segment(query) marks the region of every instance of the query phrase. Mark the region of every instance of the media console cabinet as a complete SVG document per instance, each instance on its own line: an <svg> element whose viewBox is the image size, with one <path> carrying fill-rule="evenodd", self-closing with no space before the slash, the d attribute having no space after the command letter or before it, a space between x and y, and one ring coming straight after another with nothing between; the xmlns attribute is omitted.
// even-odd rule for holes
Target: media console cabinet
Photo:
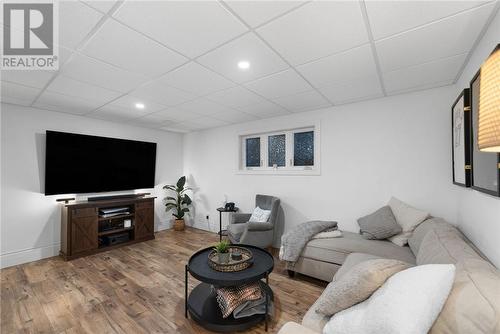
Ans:
<svg viewBox="0 0 500 334"><path fill-rule="evenodd" d="M69 260L84 256L143 241L154 239L154 203L155 197L142 197L138 198L114 199L65 203L62 208L61 237L61 247L60 254L65 260ZM103 214L101 210L111 209L126 208L125 212L112 216ZM130 226L126 227L125 220L130 220Z"/></svg>

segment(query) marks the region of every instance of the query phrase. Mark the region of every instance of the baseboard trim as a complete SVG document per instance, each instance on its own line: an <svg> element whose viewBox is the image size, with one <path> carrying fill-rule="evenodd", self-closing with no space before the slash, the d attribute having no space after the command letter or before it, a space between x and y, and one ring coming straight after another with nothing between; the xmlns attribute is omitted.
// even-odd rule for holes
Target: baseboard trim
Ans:
<svg viewBox="0 0 500 334"><path fill-rule="evenodd" d="M60 243L51 245L35 248L28 249L6 253L0 255L0 268L5 268L34 261L40 260L46 258L57 256L59 253L60 247Z"/></svg>

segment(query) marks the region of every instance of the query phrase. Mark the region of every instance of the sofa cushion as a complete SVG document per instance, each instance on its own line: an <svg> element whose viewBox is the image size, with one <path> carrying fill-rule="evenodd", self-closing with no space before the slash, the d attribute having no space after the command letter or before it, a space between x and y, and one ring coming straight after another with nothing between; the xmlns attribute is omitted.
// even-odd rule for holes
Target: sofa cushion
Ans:
<svg viewBox="0 0 500 334"><path fill-rule="evenodd" d="M330 320L330 316L326 316L316 311L319 303L318 299L309 309L304 316L302 320L302 325L318 333L322 333L324 327L328 322Z"/></svg>
<svg viewBox="0 0 500 334"><path fill-rule="evenodd" d="M411 237L412 231L430 215L427 212L417 209L405 203L394 197L392 197L388 203L395 217L397 222L402 228L402 232L389 238L389 240L397 245L402 246L406 245L409 237Z"/></svg>
<svg viewBox="0 0 500 334"><path fill-rule="evenodd" d="M317 312L330 316L361 302L369 298L390 276L411 266L407 263L398 260L388 259L373 259L359 263L353 267L344 275L329 284L318 299Z"/></svg>
<svg viewBox="0 0 500 334"><path fill-rule="evenodd" d="M431 230L435 229L439 229L451 231L455 231L458 233L460 233L455 227L444 220L443 218L433 217L426 220L417 226L408 240L408 244L412 251L415 255L418 253L420 246L426 234Z"/></svg>
<svg viewBox="0 0 500 334"><path fill-rule="evenodd" d="M283 327L279 330L278 334L317 334L321 332L319 332L313 331L305 327L304 326L294 322L287 322Z"/></svg>
<svg viewBox="0 0 500 334"><path fill-rule="evenodd" d="M360 218L357 221L360 228L360 234L366 239L385 239L394 235L402 232L401 226L397 223L395 218L390 207L389 206L385 206L370 214Z"/></svg>
<svg viewBox="0 0 500 334"><path fill-rule="evenodd" d="M339 264L343 264L347 256L351 253L355 252L372 254L380 257L400 260L411 264L415 264L415 257L409 247L400 247L387 240L369 240L365 239L357 233L343 231L343 237L339 238L325 239L314 239L308 242L301 255L303 257L309 258L326 262Z"/></svg>
<svg viewBox="0 0 500 334"><path fill-rule="evenodd" d="M378 256L365 253L350 253L346 258L343 264L338 270L335 275L333 279L334 281L339 279L344 275L353 267L362 262L370 260L382 258Z"/></svg>

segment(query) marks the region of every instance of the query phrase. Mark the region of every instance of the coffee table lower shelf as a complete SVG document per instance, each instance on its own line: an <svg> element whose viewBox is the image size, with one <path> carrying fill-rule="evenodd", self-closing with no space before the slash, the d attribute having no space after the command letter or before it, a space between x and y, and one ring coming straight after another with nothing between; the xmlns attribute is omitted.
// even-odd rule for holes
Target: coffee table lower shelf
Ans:
<svg viewBox="0 0 500 334"><path fill-rule="evenodd" d="M259 323L267 320L265 314L259 314L244 318L236 319L231 315L227 318L223 318L218 304L216 299L216 295L212 290L211 285L206 283L199 283L191 292L187 300L187 310L193 319L203 327L209 330L219 332L230 332L246 330L258 324ZM269 301L273 300L273 293L271 288L266 284L262 282L262 284L264 291L269 297Z"/></svg>

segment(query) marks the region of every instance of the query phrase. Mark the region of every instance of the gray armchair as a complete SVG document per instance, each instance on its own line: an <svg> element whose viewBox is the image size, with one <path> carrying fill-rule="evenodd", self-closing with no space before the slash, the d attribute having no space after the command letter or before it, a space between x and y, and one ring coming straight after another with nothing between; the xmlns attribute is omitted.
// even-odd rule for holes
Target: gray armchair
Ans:
<svg viewBox="0 0 500 334"><path fill-rule="evenodd" d="M248 222L252 214L240 213L234 213L227 229L228 231L228 237L233 244L248 244L264 248L272 246L273 238L277 220L280 204L280 199L276 197L264 195L256 195L256 207L259 207L264 210L271 210L270 216L267 222Z"/></svg>

